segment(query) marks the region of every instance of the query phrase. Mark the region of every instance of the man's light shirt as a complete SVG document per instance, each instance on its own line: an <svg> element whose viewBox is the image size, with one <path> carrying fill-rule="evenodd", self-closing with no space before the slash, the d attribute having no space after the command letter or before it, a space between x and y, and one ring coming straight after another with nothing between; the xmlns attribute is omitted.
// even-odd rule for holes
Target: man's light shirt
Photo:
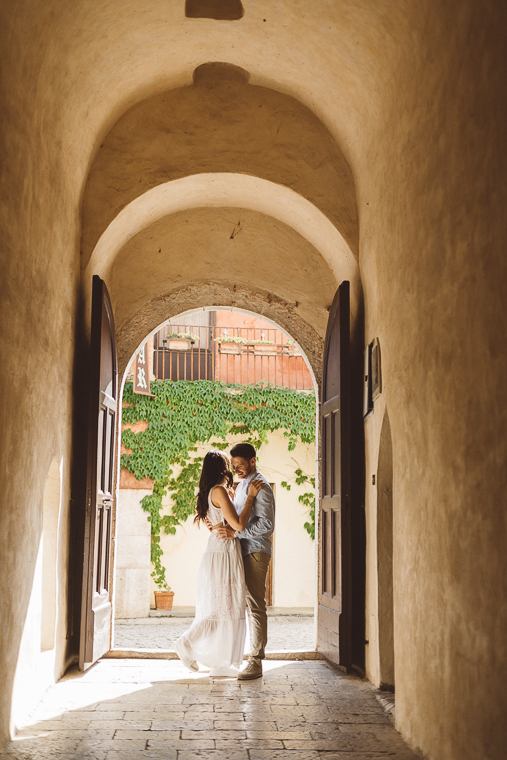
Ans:
<svg viewBox="0 0 507 760"><path fill-rule="evenodd" d="M240 538L243 556L256 552L263 552L272 557L272 543L270 539L274 531L275 505L273 492L267 481L261 473L255 471L247 478L240 481L236 489L234 499L234 505L238 515L242 512L248 495L248 487L252 480L259 479L265 484L255 498L249 520L244 530L235 534Z"/></svg>

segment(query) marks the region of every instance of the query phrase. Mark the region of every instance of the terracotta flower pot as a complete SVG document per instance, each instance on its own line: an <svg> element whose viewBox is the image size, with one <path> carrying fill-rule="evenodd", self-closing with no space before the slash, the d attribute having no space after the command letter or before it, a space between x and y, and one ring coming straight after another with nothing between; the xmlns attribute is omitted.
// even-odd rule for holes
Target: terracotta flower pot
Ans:
<svg viewBox="0 0 507 760"><path fill-rule="evenodd" d="M155 601L157 609L170 610L172 609L174 593L173 591L155 591Z"/></svg>

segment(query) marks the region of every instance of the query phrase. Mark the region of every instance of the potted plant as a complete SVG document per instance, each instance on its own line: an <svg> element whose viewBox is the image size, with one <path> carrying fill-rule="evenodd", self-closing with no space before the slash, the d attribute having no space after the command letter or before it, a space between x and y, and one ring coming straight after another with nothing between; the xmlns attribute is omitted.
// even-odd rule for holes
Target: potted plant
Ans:
<svg viewBox="0 0 507 760"><path fill-rule="evenodd" d="M159 589L155 593L155 599L156 609L167 610L171 610L173 605L174 593L168 585L164 583L163 585L159 585Z"/></svg>

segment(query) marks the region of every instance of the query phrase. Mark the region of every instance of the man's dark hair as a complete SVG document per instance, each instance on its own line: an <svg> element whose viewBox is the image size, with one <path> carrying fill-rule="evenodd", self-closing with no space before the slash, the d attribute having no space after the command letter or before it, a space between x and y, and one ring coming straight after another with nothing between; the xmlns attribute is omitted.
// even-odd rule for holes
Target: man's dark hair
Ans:
<svg viewBox="0 0 507 760"><path fill-rule="evenodd" d="M256 451L253 445L245 442L235 444L230 451L230 457L238 457L246 460L250 460L256 457Z"/></svg>

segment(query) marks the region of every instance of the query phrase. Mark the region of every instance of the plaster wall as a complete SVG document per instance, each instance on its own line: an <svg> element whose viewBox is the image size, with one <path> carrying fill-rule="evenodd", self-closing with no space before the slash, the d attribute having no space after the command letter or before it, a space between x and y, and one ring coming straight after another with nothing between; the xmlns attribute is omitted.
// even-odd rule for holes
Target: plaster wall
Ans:
<svg viewBox="0 0 507 760"><path fill-rule="evenodd" d="M48 84L45 54L39 58L44 33L31 18L20 29L4 4L0 12L2 63L0 79L2 122L0 196L0 256L2 273L0 290L2 371L0 378L0 476L2 484L0 516L0 569L2 580L0 615L0 746L48 687L63 674L70 657L67 635L67 581L69 566L69 532L76 313L79 276L78 228L80 183L63 154L61 142L61 111ZM48 472L53 461L59 462L61 477L60 525L53 569L58 578L58 606L53 647L41 653L43 538L43 501Z"/></svg>
<svg viewBox="0 0 507 760"><path fill-rule="evenodd" d="M500 207L505 195L505 152L501 146L506 110L498 94L505 69L505 46L496 30L505 9L464 5L448 4L438 23L425 5L391 84L390 104L375 129L375 140L364 153L372 169L360 185L361 265L366 307L366 343L378 336L382 350L384 395L366 424L367 450L368 599L367 620L376 627L375 531L377 494L370 481L378 460L380 433L385 404L389 411L393 444L394 532L394 580L396 721L404 736L431 758L496 758L505 753L505 696L502 684L507 653L504 633L506 621L505 523L506 457L506 414L501 379L506 355L498 349L505 333L506 261L502 251L507 231ZM369 629L368 676L379 683L378 658Z"/></svg>
<svg viewBox="0 0 507 760"><path fill-rule="evenodd" d="M60 599L59 586L63 579L59 579L59 560L58 555L61 508L61 491L62 479L60 469L60 465L57 460L53 460L48 471L43 497L42 565L41 585L42 589L41 634L41 651L53 650L55 645L55 637Z"/></svg>

